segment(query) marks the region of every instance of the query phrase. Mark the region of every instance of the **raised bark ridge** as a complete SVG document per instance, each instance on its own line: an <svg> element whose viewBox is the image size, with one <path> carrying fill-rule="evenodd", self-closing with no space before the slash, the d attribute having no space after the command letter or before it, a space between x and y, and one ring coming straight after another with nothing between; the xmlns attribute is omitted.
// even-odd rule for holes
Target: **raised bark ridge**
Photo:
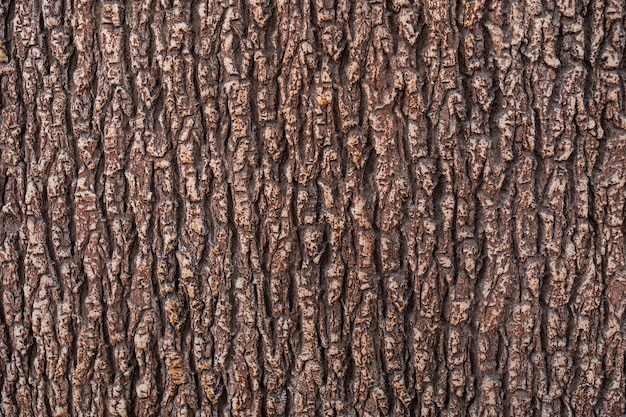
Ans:
<svg viewBox="0 0 626 417"><path fill-rule="evenodd" d="M626 12L623 0L424 0L204 1L162 0L11 0L0 3L0 416L503 416L622 416L625 410L626 296L625 208L626 160Z"/></svg>

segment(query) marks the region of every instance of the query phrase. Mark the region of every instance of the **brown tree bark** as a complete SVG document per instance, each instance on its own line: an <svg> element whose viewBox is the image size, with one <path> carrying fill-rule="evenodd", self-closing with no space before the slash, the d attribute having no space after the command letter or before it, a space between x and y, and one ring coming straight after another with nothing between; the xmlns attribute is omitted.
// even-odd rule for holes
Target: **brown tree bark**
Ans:
<svg viewBox="0 0 626 417"><path fill-rule="evenodd" d="M0 416L623 416L626 412L626 254L625 250L626 152L626 7L623 0L383 0L125 0L4 0L0 7Z"/></svg>

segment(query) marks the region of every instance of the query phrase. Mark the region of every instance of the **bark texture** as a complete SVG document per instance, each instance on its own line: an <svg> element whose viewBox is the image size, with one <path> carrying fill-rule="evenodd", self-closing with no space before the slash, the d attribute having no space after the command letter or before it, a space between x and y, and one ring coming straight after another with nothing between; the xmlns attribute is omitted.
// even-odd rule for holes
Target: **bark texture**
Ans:
<svg viewBox="0 0 626 417"><path fill-rule="evenodd" d="M626 255L625 251L626 115L625 5L623 0L125 0L3 0L0 6L0 416L590 416L623 416L626 412Z"/></svg>

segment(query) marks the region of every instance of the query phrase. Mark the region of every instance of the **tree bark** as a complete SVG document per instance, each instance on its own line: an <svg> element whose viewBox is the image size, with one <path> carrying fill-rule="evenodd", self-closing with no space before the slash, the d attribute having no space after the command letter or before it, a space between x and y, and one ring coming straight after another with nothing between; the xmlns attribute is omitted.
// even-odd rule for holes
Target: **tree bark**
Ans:
<svg viewBox="0 0 626 417"><path fill-rule="evenodd" d="M123 0L4 0L0 6L0 416L623 416L626 412L626 222L625 3L621 0L426 0L417 3L407 0Z"/></svg>

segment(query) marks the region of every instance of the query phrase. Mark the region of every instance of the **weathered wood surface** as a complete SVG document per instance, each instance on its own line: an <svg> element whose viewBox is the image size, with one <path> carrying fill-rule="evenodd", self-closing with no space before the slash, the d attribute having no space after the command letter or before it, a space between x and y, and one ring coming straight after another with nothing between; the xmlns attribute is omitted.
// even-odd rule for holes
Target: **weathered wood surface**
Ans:
<svg viewBox="0 0 626 417"><path fill-rule="evenodd" d="M626 116L625 3L621 0L424 0L312 0L127 0L123 2L76 0L4 0L0 7L0 416L620 416L626 414L626 255L625 250Z"/></svg>

